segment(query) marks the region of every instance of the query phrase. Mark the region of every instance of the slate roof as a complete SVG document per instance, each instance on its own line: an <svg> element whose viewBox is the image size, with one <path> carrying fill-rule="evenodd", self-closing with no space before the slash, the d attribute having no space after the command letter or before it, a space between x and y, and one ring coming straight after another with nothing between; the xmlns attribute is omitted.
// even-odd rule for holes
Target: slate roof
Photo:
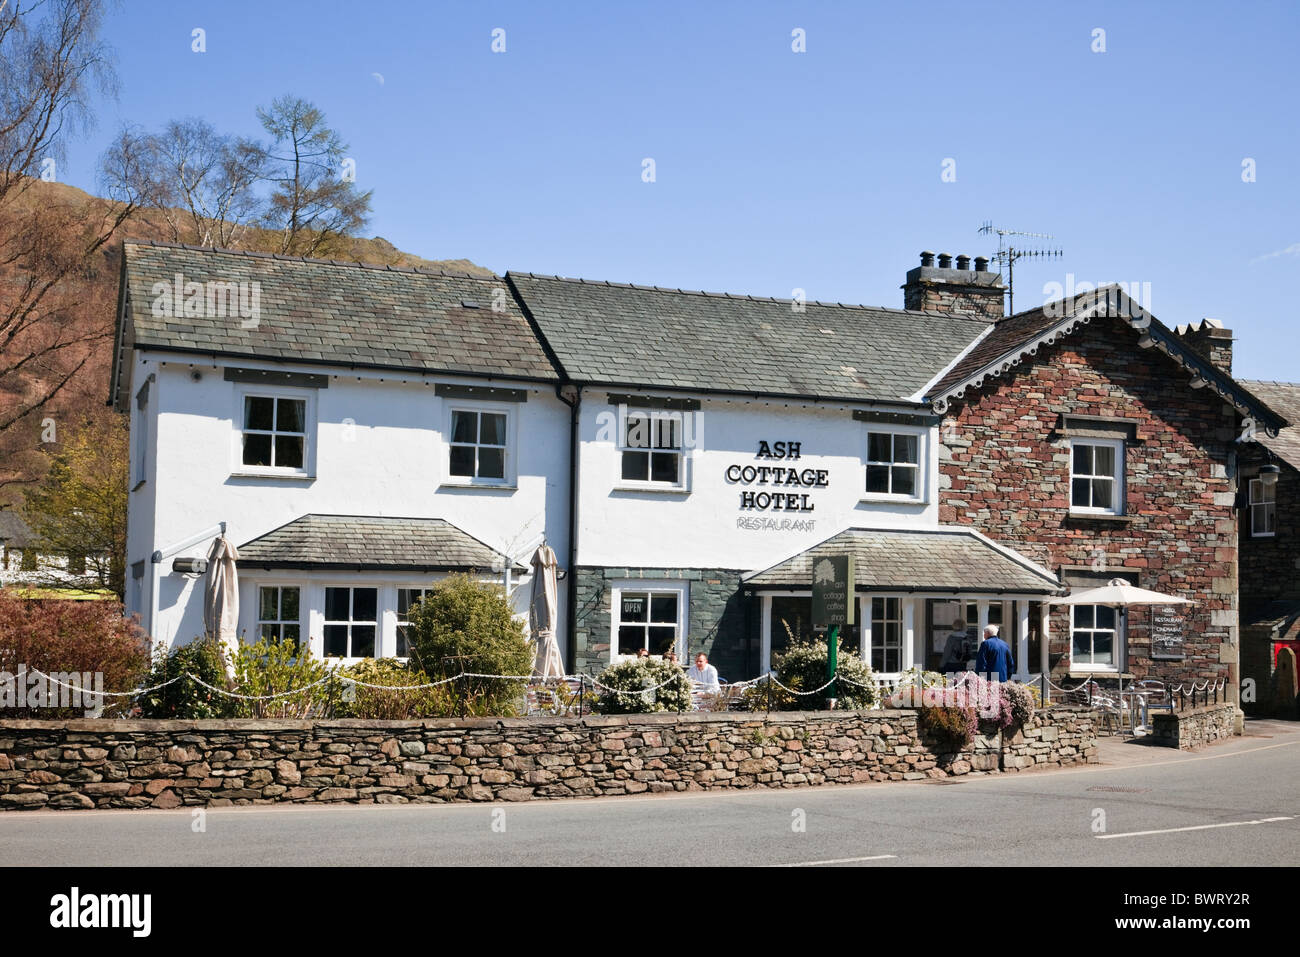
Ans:
<svg viewBox="0 0 1300 957"><path fill-rule="evenodd" d="M745 585L757 588L811 588L813 564L823 556L850 554L854 556L856 585L886 591L984 592L1058 595L1065 588L1049 573L1013 551L998 545L971 529L944 527L930 530L851 528L785 561L745 578Z"/></svg>
<svg viewBox="0 0 1300 957"><path fill-rule="evenodd" d="M807 301L802 312L793 312L791 301L600 282L512 272L506 274L570 379L580 383L783 396L859 400L909 400L988 327L986 320L965 316Z"/></svg>
<svg viewBox="0 0 1300 957"><path fill-rule="evenodd" d="M1255 433L1258 441L1293 468L1300 470L1300 383L1288 383L1260 380L1242 380L1243 384L1268 405L1292 424L1281 430L1275 439L1262 431Z"/></svg>
<svg viewBox="0 0 1300 957"><path fill-rule="evenodd" d="M240 567L371 569L426 571L489 571L502 556L477 539L444 519L308 514L238 547ZM517 564L515 570L526 571Z"/></svg>
<svg viewBox="0 0 1300 957"><path fill-rule="evenodd" d="M4 508L0 513L0 545L15 548L22 548L37 544L37 538L19 514Z"/></svg>
<svg viewBox="0 0 1300 957"><path fill-rule="evenodd" d="M127 294L128 345L201 353L370 367L555 381L559 375L502 279L397 267L385 267L153 242L124 244L123 280ZM242 329L241 318L153 316L155 282L172 282L179 272L186 282L259 282L261 312L255 327ZM464 301L476 302L479 308L466 308Z"/></svg>

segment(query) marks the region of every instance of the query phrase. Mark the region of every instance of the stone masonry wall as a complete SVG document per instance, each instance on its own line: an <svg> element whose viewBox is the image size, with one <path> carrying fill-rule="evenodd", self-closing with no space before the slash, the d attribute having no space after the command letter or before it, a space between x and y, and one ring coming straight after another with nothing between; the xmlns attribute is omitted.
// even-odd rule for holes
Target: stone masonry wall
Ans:
<svg viewBox="0 0 1300 957"><path fill-rule="evenodd" d="M577 670L597 674L610 664L611 584L618 580L687 581L689 590L688 655L706 652L722 678L733 681L750 677L758 671L757 614L744 606L748 600L740 592L741 570L714 569L614 568L584 566L577 569Z"/></svg>
<svg viewBox="0 0 1300 957"><path fill-rule="evenodd" d="M1237 660L1237 533L1233 483L1227 471L1237 431L1235 413L1208 389L1191 390L1188 375L1158 350L1138 347L1138 334L1117 318L1092 321L1059 343L1043 347L1014 370L955 401L941 425L940 522L973 526L1059 575L1064 565L1100 572L1136 572L1139 587L1183 595L1197 602L1189 614L1184 661L1151 659L1145 611L1131 613L1127 674L1175 682L1228 678ZM1126 516L1089 518L1070 515L1070 443L1057 430L1063 413L1134 421L1138 441L1126 444ZM1056 681L1069 674L1070 618L1064 607L1050 616L1049 662Z"/></svg>
<svg viewBox="0 0 1300 957"><path fill-rule="evenodd" d="M446 719L406 722L254 720L162 721L0 721L0 809L163 808L321 802L374 803L509 801L754 787L785 788L822 784L921 779L1096 762L1094 715L1084 708L1055 707L1035 715L1028 727L1010 735L978 736L969 749L954 754L918 736L916 711L607 716L561 719Z"/></svg>
<svg viewBox="0 0 1300 957"><path fill-rule="evenodd" d="M1153 738L1157 744L1182 750L1197 750L1213 742L1235 736L1236 709L1234 705L1223 703L1167 713L1155 712L1152 717Z"/></svg>

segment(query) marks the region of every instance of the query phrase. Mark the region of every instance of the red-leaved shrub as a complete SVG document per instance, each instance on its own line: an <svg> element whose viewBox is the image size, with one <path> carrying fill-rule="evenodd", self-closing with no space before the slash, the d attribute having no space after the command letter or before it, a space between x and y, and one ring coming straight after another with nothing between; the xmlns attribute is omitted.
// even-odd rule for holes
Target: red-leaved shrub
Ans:
<svg viewBox="0 0 1300 957"><path fill-rule="evenodd" d="M0 672L16 675L20 666L25 666L29 675L34 669L50 676L56 672L103 673L103 692L127 691L138 687L148 668L147 636L134 620L122 617L121 608L115 601L80 601L23 599L10 590L0 589ZM0 718L55 718L84 716L85 709L0 708ZM104 698L104 715L124 714L132 707L129 699Z"/></svg>

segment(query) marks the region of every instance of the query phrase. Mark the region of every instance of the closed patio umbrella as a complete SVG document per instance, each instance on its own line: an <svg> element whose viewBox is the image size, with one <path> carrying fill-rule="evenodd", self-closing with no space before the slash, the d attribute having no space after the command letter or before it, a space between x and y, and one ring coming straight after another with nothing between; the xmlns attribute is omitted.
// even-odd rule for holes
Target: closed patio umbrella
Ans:
<svg viewBox="0 0 1300 957"><path fill-rule="evenodd" d="M232 667L237 641L237 627L239 606L236 564L238 557L237 550L223 535L215 540L208 554L208 566L205 580L204 621L206 634L219 642L226 656L228 670Z"/></svg>
<svg viewBox="0 0 1300 957"><path fill-rule="evenodd" d="M555 633L558 610L556 572L557 561L554 551L543 542L532 556L533 575L530 610L530 623L533 640L536 644L534 674L544 678L559 677L563 675L563 666Z"/></svg>

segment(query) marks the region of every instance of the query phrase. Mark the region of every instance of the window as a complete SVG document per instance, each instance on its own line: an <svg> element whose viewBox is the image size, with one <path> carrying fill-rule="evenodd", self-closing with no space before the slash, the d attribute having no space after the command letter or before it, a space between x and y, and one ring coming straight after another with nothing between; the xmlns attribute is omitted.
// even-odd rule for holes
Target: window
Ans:
<svg viewBox="0 0 1300 957"><path fill-rule="evenodd" d="M1117 668L1118 654L1118 618L1116 610L1110 606L1076 605L1073 610L1072 627L1072 654L1071 669L1076 670L1094 668L1113 670Z"/></svg>
<svg viewBox="0 0 1300 957"><path fill-rule="evenodd" d="M624 482L647 483L678 487L684 485L682 441L682 418L680 412L628 412L624 420L622 450L621 477Z"/></svg>
<svg viewBox="0 0 1300 957"><path fill-rule="evenodd" d="M76 576L84 576L87 572L87 556L83 553L69 552L67 556L67 570L69 574Z"/></svg>
<svg viewBox="0 0 1300 957"><path fill-rule="evenodd" d="M136 400L137 412L129 437L134 444L134 454L132 463L134 471L133 485L138 485L146 480L148 437L148 418L146 414L149 394L149 382L146 383L137 394Z"/></svg>
<svg viewBox="0 0 1300 957"><path fill-rule="evenodd" d="M507 416L505 412L457 409L452 411L449 475L456 479L494 483L504 483L507 475Z"/></svg>
<svg viewBox="0 0 1300 957"><path fill-rule="evenodd" d="M259 638L273 642L290 641L297 647L300 639L300 591L299 587L277 586L259 587L259 603L258 632Z"/></svg>
<svg viewBox="0 0 1300 957"><path fill-rule="evenodd" d="M902 638L903 628L901 600L895 597L872 597L872 621L870 662L873 672L896 673L902 671Z"/></svg>
<svg viewBox="0 0 1300 957"><path fill-rule="evenodd" d="M377 588L326 587L325 591L324 656L329 657L360 658L374 656L377 630Z"/></svg>
<svg viewBox="0 0 1300 957"><path fill-rule="evenodd" d="M921 498L920 461L920 435L913 433L893 432L869 430L867 440L866 493L873 495L888 495L911 498Z"/></svg>
<svg viewBox="0 0 1300 957"><path fill-rule="evenodd" d="M681 591L620 590L615 595L617 619L616 626L616 639L612 648L612 658L617 661L619 657L634 656L641 647L647 648L651 655L659 656L668 651L677 649L681 630L680 624L682 597Z"/></svg>
<svg viewBox="0 0 1300 957"><path fill-rule="evenodd" d="M38 566L37 550L34 548L23 548L21 555L20 571L29 572L33 572L37 570Z"/></svg>
<svg viewBox="0 0 1300 957"><path fill-rule="evenodd" d="M1073 511L1122 515L1123 507L1122 467L1124 443L1120 440L1095 440L1083 441L1076 439L1071 442L1071 507Z"/></svg>
<svg viewBox="0 0 1300 957"><path fill-rule="evenodd" d="M242 465L249 467L305 471L307 448L307 399L260 395L245 395L243 404Z"/></svg>
<svg viewBox="0 0 1300 957"><path fill-rule="evenodd" d="M396 657L405 658L409 656L409 648L408 633L410 625L410 610L432 589L424 588L410 588L398 587L397 592L397 606Z"/></svg>
<svg viewBox="0 0 1300 957"><path fill-rule="evenodd" d="M1276 535L1276 484L1266 484L1260 479L1256 478L1249 481L1249 498L1251 521L1251 536L1256 537L1270 537Z"/></svg>

